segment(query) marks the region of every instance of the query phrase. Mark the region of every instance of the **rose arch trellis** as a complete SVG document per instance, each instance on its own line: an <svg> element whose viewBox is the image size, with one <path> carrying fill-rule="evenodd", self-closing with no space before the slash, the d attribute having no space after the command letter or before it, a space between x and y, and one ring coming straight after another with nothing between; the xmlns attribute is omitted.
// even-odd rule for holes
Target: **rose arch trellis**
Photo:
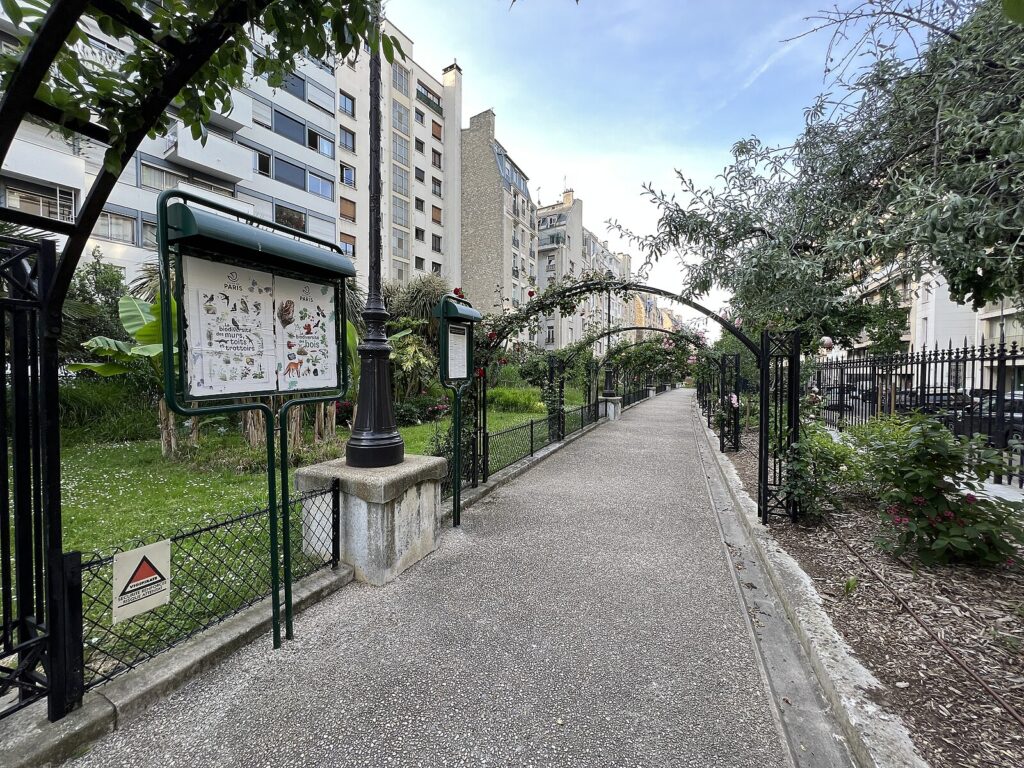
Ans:
<svg viewBox="0 0 1024 768"><path fill-rule="evenodd" d="M800 379L800 331L763 331L757 344L731 321L688 297L636 281L604 277L596 273L579 280L554 285L513 311L487 318L479 352L481 362L486 365L500 353L506 343L522 331L533 328L542 317L575 312L580 303L590 295L613 294L624 297L637 293L659 296L684 305L712 320L738 340L752 353L759 369L758 507L760 519L766 523L774 516L795 518L798 511L794 501L785 490L785 466L787 455L799 436ZM611 335L625 330L610 328Z"/></svg>

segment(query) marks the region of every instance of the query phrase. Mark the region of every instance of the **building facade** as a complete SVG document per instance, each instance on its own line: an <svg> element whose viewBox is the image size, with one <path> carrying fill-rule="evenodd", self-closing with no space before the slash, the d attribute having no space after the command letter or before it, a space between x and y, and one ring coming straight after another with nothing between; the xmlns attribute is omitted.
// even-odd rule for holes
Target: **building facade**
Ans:
<svg viewBox="0 0 1024 768"><path fill-rule="evenodd" d="M486 314L494 314L513 310L528 300L538 284L537 237L537 210L530 193L527 176L496 137L496 117L491 109L470 117L469 127L462 130L462 288L477 309ZM525 331L519 340L530 341Z"/></svg>
<svg viewBox="0 0 1024 768"><path fill-rule="evenodd" d="M365 52L339 63L303 58L280 86L272 88L264 77L250 76L243 88L233 90L230 113L212 115L205 142L196 139L175 120L165 136L145 140L122 173L86 250L98 248L106 262L121 268L130 282L145 261L155 259L156 198L163 189L181 189L336 244L357 261L358 279L365 285L368 265L369 203L369 58ZM407 54L405 62L383 63L384 165L383 276L387 279L407 280L416 273L437 272L457 282L461 211L461 71L453 64L438 82L414 62L412 41L393 28ZM104 148L86 139L65 139L44 125L23 124L0 173L0 204L58 219L73 220L103 162ZM115 71L126 52L123 41L107 36L93 24L79 48L79 54ZM12 26L0 16L0 45L18 47Z"/></svg>

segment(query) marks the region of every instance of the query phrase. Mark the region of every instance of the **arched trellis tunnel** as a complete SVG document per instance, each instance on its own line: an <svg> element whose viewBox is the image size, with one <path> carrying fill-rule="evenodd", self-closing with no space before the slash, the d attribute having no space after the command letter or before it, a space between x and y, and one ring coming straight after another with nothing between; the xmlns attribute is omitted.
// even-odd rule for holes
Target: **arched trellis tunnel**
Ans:
<svg viewBox="0 0 1024 768"><path fill-rule="evenodd" d="M762 331L758 344L731 321L688 297L636 281L593 278L559 288L556 299L569 304L588 295L617 293L623 295L637 293L659 296L686 306L707 317L740 342L753 356L758 368L759 412L759 479L757 499L760 519L766 523L774 516L796 517L798 511L794 500L785 490L785 465L790 450L799 437L800 378L800 331ZM512 336L527 327L530 319L551 315L556 302L542 294L514 312L499 318L484 353L497 351ZM719 440L722 449L739 447L736 414L728 414L735 440ZM736 364L730 361L730 369L737 379ZM737 387L735 383L727 391L732 393ZM720 381L726 378L728 371L720 376ZM721 404L724 392L717 399Z"/></svg>

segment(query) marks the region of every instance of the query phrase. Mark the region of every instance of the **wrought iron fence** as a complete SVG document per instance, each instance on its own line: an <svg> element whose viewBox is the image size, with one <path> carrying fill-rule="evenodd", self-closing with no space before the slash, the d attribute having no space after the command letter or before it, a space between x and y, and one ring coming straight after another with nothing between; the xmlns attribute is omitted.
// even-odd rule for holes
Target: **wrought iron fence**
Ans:
<svg viewBox="0 0 1024 768"><path fill-rule="evenodd" d="M811 379L821 400L819 407L824 424L839 430L885 415L918 412L933 416L958 435L985 435L992 446L1007 450L1012 466L1009 476L1024 486L1021 452L1013 446L1014 441L1024 438L1024 350L1015 343L984 344L880 356L817 360Z"/></svg>
<svg viewBox="0 0 1024 768"><path fill-rule="evenodd" d="M623 396L623 409L628 408L649 397L649 391L647 387L641 387L626 391Z"/></svg>
<svg viewBox="0 0 1024 768"><path fill-rule="evenodd" d="M85 684L87 688L112 679L256 603L271 593L270 577L269 516L267 508L259 508L166 535L145 536L108 550L95 552L82 562L83 631ZM171 598L170 603L116 624L113 620L113 564L114 554L168 538L171 542ZM324 567L337 565L339 557L338 525L339 489L336 481L332 488L293 496L288 519L293 583Z"/></svg>

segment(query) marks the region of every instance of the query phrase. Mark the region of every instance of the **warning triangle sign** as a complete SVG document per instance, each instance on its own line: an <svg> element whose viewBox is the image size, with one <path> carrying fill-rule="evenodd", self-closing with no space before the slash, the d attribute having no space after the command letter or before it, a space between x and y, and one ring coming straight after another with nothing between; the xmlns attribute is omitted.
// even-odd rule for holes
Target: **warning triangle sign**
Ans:
<svg viewBox="0 0 1024 768"><path fill-rule="evenodd" d="M165 581L165 577L160 572L148 557L143 555L121 593L122 596L129 594L145 587Z"/></svg>

